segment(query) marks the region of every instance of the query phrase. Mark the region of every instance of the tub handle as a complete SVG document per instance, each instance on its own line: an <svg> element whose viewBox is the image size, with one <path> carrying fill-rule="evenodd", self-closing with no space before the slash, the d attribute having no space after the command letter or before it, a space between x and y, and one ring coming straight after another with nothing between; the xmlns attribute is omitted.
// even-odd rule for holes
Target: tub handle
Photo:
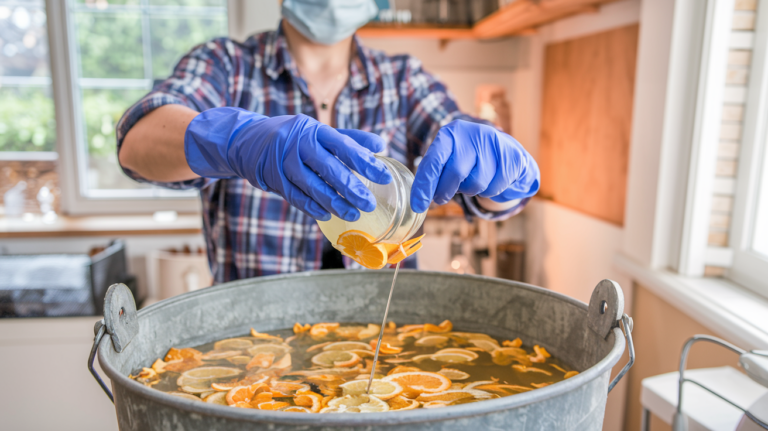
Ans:
<svg viewBox="0 0 768 431"><path fill-rule="evenodd" d="M624 296L621 287L614 281L605 278L595 288L590 299L587 316L587 324L590 329L604 339L617 327L621 328L627 343L629 354L629 361L609 384L608 392L610 392L633 365L635 361L635 350L631 334L633 327L633 322L631 317L624 313Z"/></svg>
<svg viewBox="0 0 768 431"><path fill-rule="evenodd" d="M88 361L88 369L109 398L114 403L113 394L93 366L100 342L105 335L109 334L115 352L121 353L138 333L139 329L135 301L129 288L123 284L113 284L107 291L104 302L104 318L95 324L94 331L95 337Z"/></svg>

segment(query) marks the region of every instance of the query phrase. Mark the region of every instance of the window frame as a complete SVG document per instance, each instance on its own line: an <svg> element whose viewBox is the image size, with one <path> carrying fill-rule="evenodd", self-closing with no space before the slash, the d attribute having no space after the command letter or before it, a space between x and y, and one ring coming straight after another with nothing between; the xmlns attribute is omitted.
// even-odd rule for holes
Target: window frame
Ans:
<svg viewBox="0 0 768 431"><path fill-rule="evenodd" d="M84 174L88 161L88 150L86 145L77 145L83 141L85 130L79 103L78 66L74 61L77 57L75 44L70 42L70 38L75 37L68 1L54 1L46 0L45 5L47 20L50 63L56 124L56 148L59 162L57 166L61 191L61 207L63 212L72 215L103 214L131 214L170 210L185 213L196 213L201 211L201 204L197 193L175 191L158 188L147 190L147 193L124 193L120 190L87 190ZM240 7L240 0L227 0L228 35L233 33L232 16L235 9Z"/></svg>
<svg viewBox="0 0 768 431"><path fill-rule="evenodd" d="M732 265L727 275L729 279L762 295L768 297L768 256L758 253L752 249L757 213L760 185L763 175L768 175L766 159L768 148L768 91L768 7L758 7L755 28L755 35L749 77L749 89L744 118L744 131L739 158L739 164L729 247L734 251Z"/></svg>

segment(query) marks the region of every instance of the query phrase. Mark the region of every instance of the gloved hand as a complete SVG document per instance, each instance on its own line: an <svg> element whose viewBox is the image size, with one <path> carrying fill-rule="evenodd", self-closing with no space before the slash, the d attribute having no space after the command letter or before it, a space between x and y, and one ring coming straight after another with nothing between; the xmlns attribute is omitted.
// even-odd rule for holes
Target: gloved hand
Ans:
<svg viewBox="0 0 768 431"><path fill-rule="evenodd" d="M379 136L356 130L337 130L304 115L269 117L238 108L222 107L204 111L193 119L185 132L185 155L191 170L202 177L217 178L241 177L257 188L280 195L289 203L317 220L329 220L331 213L347 221L356 221L360 215L358 208L369 213L376 207L376 201L372 194L349 168L375 183L386 184L393 179L384 164L375 158L373 152L381 151L385 144Z"/></svg>
<svg viewBox="0 0 768 431"><path fill-rule="evenodd" d="M501 202L532 196L539 190L540 174L537 164L526 150L512 137L490 126L461 120L455 120L441 128L418 166L411 192L411 208L418 213L426 211L432 200L441 205L447 203L458 192L466 195L490 198L494 201Z"/></svg>

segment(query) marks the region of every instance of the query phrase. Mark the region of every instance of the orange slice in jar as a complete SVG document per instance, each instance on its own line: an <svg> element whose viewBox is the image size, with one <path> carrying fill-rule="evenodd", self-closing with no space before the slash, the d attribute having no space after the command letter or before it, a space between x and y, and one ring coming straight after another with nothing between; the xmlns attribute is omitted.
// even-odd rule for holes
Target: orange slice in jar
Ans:
<svg viewBox="0 0 768 431"><path fill-rule="evenodd" d="M421 249L424 244L419 241L426 235L422 234L421 236L411 239L400 244L386 244L384 245L387 251L388 257L387 264L396 264L417 251Z"/></svg>
<svg viewBox="0 0 768 431"><path fill-rule="evenodd" d="M370 269L381 269L387 264L388 256L386 249L382 244L374 244L375 238L368 234L358 230L348 230L341 234L337 241L337 245L340 251L363 266Z"/></svg>

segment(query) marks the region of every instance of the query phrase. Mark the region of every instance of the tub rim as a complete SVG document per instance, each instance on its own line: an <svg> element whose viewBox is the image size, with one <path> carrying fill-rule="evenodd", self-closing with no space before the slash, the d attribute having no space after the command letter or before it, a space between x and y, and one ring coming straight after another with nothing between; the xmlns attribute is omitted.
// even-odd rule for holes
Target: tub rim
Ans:
<svg viewBox="0 0 768 431"><path fill-rule="evenodd" d="M311 414L231 408L199 401L193 402L143 385L119 373L104 357L101 351L112 347L111 337L103 337L97 349L99 364L110 379L114 393L116 386L157 403L190 413L246 422L274 423L284 425L327 426L394 425L421 423L430 421L455 419L489 414L512 409L558 397L586 385L610 371L622 356L626 343L621 329L617 327L612 329L614 344L608 354L594 365L573 377L532 391L494 399L437 409L415 409L398 413L388 412L357 414ZM138 311L138 318L154 313L169 305L197 296L216 295L219 291L255 282L253 278L229 282L182 294L153 304ZM588 307L586 303L557 292L525 283L480 275L450 274L457 277L471 280L489 282L522 288L562 300L587 312ZM257 277L258 281L274 281L286 278L309 277L331 277L345 274L369 272L369 270L321 270ZM451 273L402 269L401 272L423 275L445 275ZM606 383L606 397L608 388Z"/></svg>

